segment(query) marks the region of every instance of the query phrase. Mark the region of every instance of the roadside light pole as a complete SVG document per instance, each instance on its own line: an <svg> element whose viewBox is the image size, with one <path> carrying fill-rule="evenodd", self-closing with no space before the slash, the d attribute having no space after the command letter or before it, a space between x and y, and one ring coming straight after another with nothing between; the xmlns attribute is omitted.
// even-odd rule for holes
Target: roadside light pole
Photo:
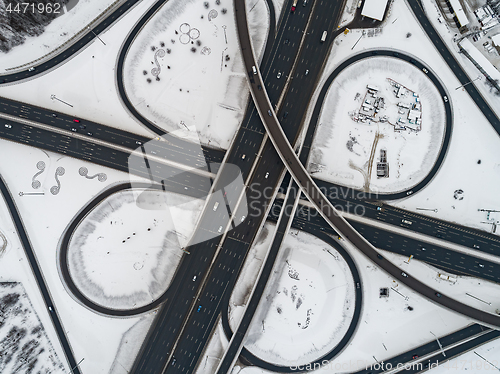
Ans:
<svg viewBox="0 0 500 374"><path fill-rule="evenodd" d="M444 357L446 357L445 351L444 350L439 340L435 334L430 331L431 334L435 337L438 344Z"/></svg>
<svg viewBox="0 0 500 374"><path fill-rule="evenodd" d="M89 27L87 27L89 31L93 33L95 36L96 37L105 45L106 45L102 39L88 26Z"/></svg>
<svg viewBox="0 0 500 374"><path fill-rule="evenodd" d="M466 83L456 88L456 90L457 90L469 84L470 84L479 79L481 79L481 76L479 76L473 80Z"/></svg>
<svg viewBox="0 0 500 374"><path fill-rule="evenodd" d="M53 100L57 100L71 107L72 107L74 106L56 97L57 96L53 94L49 97Z"/></svg>

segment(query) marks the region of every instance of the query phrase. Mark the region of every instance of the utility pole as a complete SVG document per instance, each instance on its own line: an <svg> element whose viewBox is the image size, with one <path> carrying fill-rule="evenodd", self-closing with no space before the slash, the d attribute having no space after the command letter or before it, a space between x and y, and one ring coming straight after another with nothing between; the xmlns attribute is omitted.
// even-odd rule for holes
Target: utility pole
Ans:
<svg viewBox="0 0 500 374"><path fill-rule="evenodd" d="M89 27L87 27L89 31L93 33L95 36L96 37L105 45L106 45L102 39L88 26Z"/></svg>
<svg viewBox="0 0 500 374"><path fill-rule="evenodd" d="M445 358L446 356L445 352L439 340L435 334L430 331L431 334L435 337L438 344L440 348L441 352Z"/></svg>

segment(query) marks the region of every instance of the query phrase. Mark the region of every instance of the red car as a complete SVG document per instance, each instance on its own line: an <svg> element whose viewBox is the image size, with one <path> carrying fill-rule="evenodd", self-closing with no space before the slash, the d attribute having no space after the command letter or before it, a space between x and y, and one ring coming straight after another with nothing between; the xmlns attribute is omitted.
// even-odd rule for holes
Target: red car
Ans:
<svg viewBox="0 0 500 374"><path fill-rule="evenodd" d="M74 122L79 123L80 121L81 120L75 119L73 119Z"/></svg>
<svg viewBox="0 0 500 374"><path fill-rule="evenodd" d="M294 12L296 8L297 7L293 6L291 8L291 12Z"/></svg>
<svg viewBox="0 0 500 374"><path fill-rule="evenodd" d="M420 356L417 355L414 355L413 354L412 359L416 359Z"/></svg>

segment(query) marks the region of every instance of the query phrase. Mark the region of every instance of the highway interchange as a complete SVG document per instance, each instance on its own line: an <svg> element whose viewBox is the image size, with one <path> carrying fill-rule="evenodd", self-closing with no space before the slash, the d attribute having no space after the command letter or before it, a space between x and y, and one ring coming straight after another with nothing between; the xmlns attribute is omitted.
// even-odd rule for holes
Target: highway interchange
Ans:
<svg viewBox="0 0 500 374"><path fill-rule="evenodd" d="M243 124L226 156L222 151L200 147L166 137L161 140L153 140L84 120L77 122L70 116L2 98L0 102L0 111L10 117L0 117L0 137L125 171L129 169L131 153L139 148L144 158L137 156L135 174L152 179L153 187L202 198L209 198L189 249L190 255L183 257L174 282L166 293L152 304L139 310L118 312L127 315L141 313L163 303L132 370L139 373L193 372L220 314L227 317L227 300L255 236L266 218L278 221L283 201L274 200L278 186L298 186L286 174L283 163L267 135L262 121L280 119L285 139L294 146L284 159L303 189L312 188L301 184L298 175L299 164L293 149L300 145L295 142L303 128L303 118L333 37L323 44L318 42L323 30L330 30L329 35L334 34L343 2L310 1L306 7L299 7L295 13L287 12L288 1L279 19L275 37L271 33L258 76L253 76L250 67L256 63L246 60L250 84L257 107L250 101ZM385 205L382 213L372 201L353 200L367 207L368 217L382 220L401 227L402 217L410 217L414 223L407 229L426 233L497 254L500 246L495 236L406 212ZM409 254L445 269L442 259L451 256L464 256L448 252L434 253L443 249L421 251L422 243L413 240L409 252L405 253L409 239L394 235L393 245L376 241L378 233L373 227L353 223L354 228L362 233L374 245L397 253ZM290 225L315 234L335 246L328 232L342 235L360 247L368 243L347 234L351 227L337 223L337 231L333 231L319 216L314 220L304 220L304 216L284 213L282 217L282 235ZM451 260L449 264L464 265L461 274L498 278L497 264L487 264L486 272L478 268L478 261L470 257L465 261ZM498 120L476 91L471 88L470 94L498 132ZM74 47L67 55L60 55L39 68L30 77L56 66L75 51ZM246 187L256 183L275 191L269 196L253 196ZM306 159L315 126L311 120L300 160ZM431 175L413 189L412 193L424 187L438 170L442 160L438 159ZM206 174L178 170L166 161L181 163ZM87 211L115 191L129 186L123 185L96 198L88 206ZM447 115L447 143L451 132L452 117L450 106L445 104ZM7 83L28 77L25 72L2 77ZM415 281L412 287L432 299L436 297ZM353 57L345 66L368 55L384 54L386 52L367 52ZM263 367L267 365L243 351L247 359ZM309 197L318 204L322 198L309 189ZM126 96L120 93L126 106L138 120L147 126L126 103ZM392 51L387 51L387 55L399 58L412 58ZM372 253L369 257L384 268L386 264ZM267 119L268 102L277 115ZM138 22L144 24L155 11L151 10ZM292 195L287 204L297 205L299 196ZM431 72L430 77L444 96L436 77ZM248 212L241 205L242 196L246 196ZM251 48L242 43L242 52L251 52ZM347 204L348 197L331 203ZM122 62L126 55L126 48L122 48L120 58ZM411 63L422 69L422 63L414 59ZM448 146L443 145L440 157L444 157ZM211 208L219 201L224 201L217 210ZM401 270L395 268L393 276L405 283L396 273ZM90 41L82 38L78 49ZM484 319L492 325L497 325L495 319ZM236 0L235 7L241 10L243 5ZM224 226L224 234L220 237L219 226ZM230 365L237 356L235 352L229 361ZM266 280L265 276L260 286L262 292ZM355 302L361 302L360 290ZM344 345L352 337L346 334ZM452 64L458 74L465 74ZM227 165L237 165L239 172ZM72 221L74 228L81 218ZM446 269L459 273L456 267ZM454 305L447 298L445 305ZM196 275L198 282L189 281ZM236 345L237 353L243 347ZM37 127L32 122L46 126ZM100 310L104 314L112 312Z"/></svg>

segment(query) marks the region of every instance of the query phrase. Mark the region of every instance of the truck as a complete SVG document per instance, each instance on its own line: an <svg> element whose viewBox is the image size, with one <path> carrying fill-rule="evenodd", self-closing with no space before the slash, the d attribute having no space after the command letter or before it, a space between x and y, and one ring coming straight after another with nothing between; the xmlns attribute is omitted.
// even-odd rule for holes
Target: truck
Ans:
<svg viewBox="0 0 500 374"><path fill-rule="evenodd" d="M296 5L297 7L298 0L294 0L292 5L291 10L292 14L296 9Z"/></svg>
<svg viewBox="0 0 500 374"><path fill-rule="evenodd" d="M327 35L327 31L324 31L321 38L321 42L324 42L326 39Z"/></svg>

